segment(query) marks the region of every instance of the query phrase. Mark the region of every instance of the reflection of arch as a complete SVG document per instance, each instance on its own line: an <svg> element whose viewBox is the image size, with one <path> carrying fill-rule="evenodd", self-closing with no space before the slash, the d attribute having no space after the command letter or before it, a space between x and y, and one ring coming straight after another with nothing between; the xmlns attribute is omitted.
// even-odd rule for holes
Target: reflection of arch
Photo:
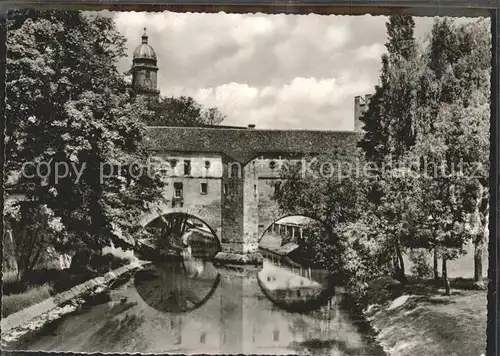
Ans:
<svg viewBox="0 0 500 356"><path fill-rule="evenodd" d="M169 305L165 303L164 295L160 295L160 299L156 298L154 293L158 292L157 283L150 283L153 282L165 282L151 271L159 268L155 266L149 266L149 268L136 272L134 280L136 290L143 301L151 307L161 312L176 314L187 313L199 308L207 302L213 295L219 286L221 277L218 272L210 283L210 288L205 288L206 294L190 306L182 307L178 308L174 305ZM185 290L173 290L178 294L184 292L192 292L189 284ZM188 277L180 271L179 272L178 276L185 277L184 281L189 279L195 283L197 281ZM161 283L161 285L168 288L175 287L175 283L169 284L167 280L167 283ZM180 261L174 261L168 264L173 266ZM217 270L210 262L209 264L216 272ZM163 304L158 304L159 300Z"/></svg>
<svg viewBox="0 0 500 356"><path fill-rule="evenodd" d="M276 219L269 224L268 225L263 231L260 235L258 240L259 244L263 238L270 230L273 226L274 225L278 223L282 220L289 217L302 217L307 218L317 223L319 223L324 229L326 233L328 230L326 224L314 217L306 214L286 214Z"/></svg>
<svg viewBox="0 0 500 356"><path fill-rule="evenodd" d="M265 297L278 307L287 311L292 312L304 313L312 311L320 308L328 303L330 299L333 295L333 289L328 288L324 288L317 293L317 295L313 296L309 299L297 301L288 301L284 298L280 299L277 293L284 291L285 294L287 290L281 290L277 291L268 289L265 285L265 283L261 278L260 274L258 274L257 279L258 284L261 290Z"/></svg>

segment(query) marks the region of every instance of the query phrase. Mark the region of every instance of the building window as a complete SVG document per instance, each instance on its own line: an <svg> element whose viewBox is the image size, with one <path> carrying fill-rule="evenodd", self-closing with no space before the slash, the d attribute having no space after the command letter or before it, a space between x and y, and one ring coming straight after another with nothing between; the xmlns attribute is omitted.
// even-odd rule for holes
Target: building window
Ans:
<svg viewBox="0 0 500 356"><path fill-rule="evenodd" d="M201 344L205 344L206 338L206 334L204 331L200 336L200 342Z"/></svg>
<svg viewBox="0 0 500 356"><path fill-rule="evenodd" d="M271 170L275 169L277 165L276 161L272 160L274 161L270 161L269 166Z"/></svg>
<svg viewBox="0 0 500 356"><path fill-rule="evenodd" d="M145 72L145 77L146 79L150 79L150 72L148 71Z"/></svg>
<svg viewBox="0 0 500 356"><path fill-rule="evenodd" d="M179 182L175 183L174 184L174 197L177 198L182 198L183 196L183 183Z"/></svg>
<svg viewBox="0 0 500 356"><path fill-rule="evenodd" d="M208 184L206 183L201 183L200 186L201 191L200 191L202 195L206 195L208 191Z"/></svg>
<svg viewBox="0 0 500 356"><path fill-rule="evenodd" d="M185 160L184 163L184 175L190 175L191 173L191 161L189 160Z"/></svg>
<svg viewBox="0 0 500 356"><path fill-rule="evenodd" d="M223 194L226 195L228 194L228 190L229 190L228 184L224 184L223 187Z"/></svg>
<svg viewBox="0 0 500 356"><path fill-rule="evenodd" d="M278 195L280 192L281 187L281 183L282 182L278 181L276 183L275 181L274 188L274 195Z"/></svg>
<svg viewBox="0 0 500 356"><path fill-rule="evenodd" d="M211 164L211 162L207 160L207 161L204 162L204 165L206 169L210 168Z"/></svg>
<svg viewBox="0 0 500 356"><path fill-rule="evenodd" d="M279 330L276 330L276 328L273 332L273 340L274 342L278 342L279 340Z"/></svg>
<svg viewBox="0 0 500 356"><path fill-rule="evenodd" d="M257 186L258 185L254 184L254 197L258 196L257 195Z"/></svg>

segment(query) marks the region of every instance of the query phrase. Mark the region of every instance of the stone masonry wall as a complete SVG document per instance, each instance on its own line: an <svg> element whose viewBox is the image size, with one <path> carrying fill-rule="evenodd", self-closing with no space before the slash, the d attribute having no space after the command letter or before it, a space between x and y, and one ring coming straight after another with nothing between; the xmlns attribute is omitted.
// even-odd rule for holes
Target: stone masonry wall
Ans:
<svg viewBox="0 0 500 356"><path fill-rule="evenodd" d="M258 187L258 169L255 161L253 161L244 166L244 177L243 200L243 244L242 248L244 253L252 253L257 251L258 247L258 226L259 222L258 207L259 196Z"/></svg>
<svg viewBox="0 0 500 356"><path fill-rule="evenodd" d="M244 213L243 206L243 175L241 165L237 164L233 164L234 162L227 160L224 163L224 169L222 193L222 241L222 251L226 252L243 253L241 240L243 235L243 217Z"/></svg>

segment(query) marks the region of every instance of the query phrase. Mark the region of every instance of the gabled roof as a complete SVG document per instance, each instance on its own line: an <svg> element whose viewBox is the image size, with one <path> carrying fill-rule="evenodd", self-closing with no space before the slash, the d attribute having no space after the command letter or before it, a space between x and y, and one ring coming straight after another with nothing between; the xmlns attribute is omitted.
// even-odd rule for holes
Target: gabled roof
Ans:
<svg viewBox="0 0 500 356"><path fill-rule="evenodd" d="M210 127L148 127L148 145L150 149L160 152L172 151L179 152L222 153L240 162L245 163L258 155L271 153L280 154L318 154L334 150L358 139L360 134L350 131L324 131L302 130L277 130L241 129Z"/></svg>

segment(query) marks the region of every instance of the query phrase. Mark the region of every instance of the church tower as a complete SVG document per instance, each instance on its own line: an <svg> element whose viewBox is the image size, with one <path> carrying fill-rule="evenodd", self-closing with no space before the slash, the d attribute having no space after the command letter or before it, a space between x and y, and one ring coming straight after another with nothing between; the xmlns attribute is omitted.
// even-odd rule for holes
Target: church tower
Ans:
<svg viewBox="0 0 500 356"><path fill-rule="evenodd" d="M132 87L137 95L143 95L155 100L158 99L159 91L157 88L157 73L159 68L157 66L157 57L155 52L152 47L148 43L148 37L146 33L146 28L144 28L144 33L142 36L142 42L135 50L133 54L133 62L131 70L132 78Z"/></svg>

